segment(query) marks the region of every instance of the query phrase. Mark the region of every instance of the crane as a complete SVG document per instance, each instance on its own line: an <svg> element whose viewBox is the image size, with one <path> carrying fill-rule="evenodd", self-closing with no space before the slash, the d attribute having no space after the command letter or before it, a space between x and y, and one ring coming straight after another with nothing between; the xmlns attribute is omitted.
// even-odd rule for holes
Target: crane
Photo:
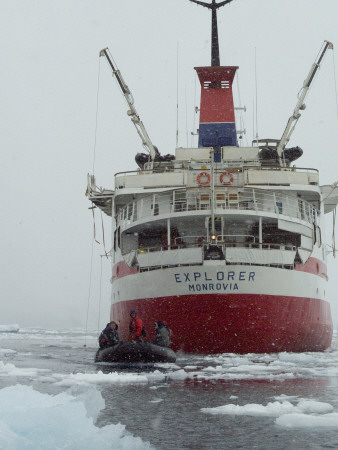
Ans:
<svg viewBox="0 0 338 450"><path fill-rule="evenodd" d="M280 140L277 147L277 151L279 159L281 160L283 151L289 140L301 115L300 111L305 109L307 107L304 103L305 97L306 97L312 82L323 58L325 54L328 49L333 49L333 44L329 41L325 40L323 44L324 47L319 56L317 60L313 63L306 79L304 80L303 85L299 94L297 103L293 113L288 120L286 127Z"/></svg>
<svg viewBox="0 0 338 450"><path fill-rule="evenodd" d="M134 106L134 101L133 97L120 72L117 67L115 68L111 58L108 53L108 48L100 50L99 56L105 56L112 70L113 74L116 78L120 87L124 97L130 109L127 112L128 116L130 116L133 123L142 141L143 147L149 152L151 161L154 161L156 157L159 153L156 147L152 143L144 126Z"/></svg>

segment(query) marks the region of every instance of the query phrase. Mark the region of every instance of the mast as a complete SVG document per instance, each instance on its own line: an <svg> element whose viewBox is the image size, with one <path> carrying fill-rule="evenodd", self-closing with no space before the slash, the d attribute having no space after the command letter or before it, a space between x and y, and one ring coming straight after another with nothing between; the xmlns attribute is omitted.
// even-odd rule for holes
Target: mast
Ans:
<svg viewBox="0 0 338 450"><path fill-rule="evenodd" d="M201 84L201 95L199 129L199 138L198 147L215 147L214 158L215 162L220 162L221 154L220 147L227 146L238 146L236 130L234 109L232 87L233 80L238 66L221 66L220 63L218 33L217 22L217 9L229 3L234 0L226 0L216 3L216 0L209 3L197 0L189 0L192 2L212 10L212 28L211 59L211 66L203 67L195 67Z"/></svg>
<svg viewBox="0 0 338 450"><path fill-rule="evenodd" d="M221 66L220 62L217 17L217 9L229 3L234 0L226 0L216 3L216 0L212 0L212 4L196 0L190 0L192 2L212 10L211 48L211 67L195 67L201 84L200 124L199 127L199 147L211 147L211 164L210 168L211 176L211 244L216 246L217 242L215 224L215 179L214 164L222 161L222 146L238 146L237 141L233 100L232 87L232 82L238 67L232 66Z"/></svg>
<svg viewBox="0 0 338 450"><path fill-rule="evenodd" d="M192 2L205 7L211 9L212 13L212 22L211 39L212 43L211 48L211 66L220 66L219 47L218 35L217 16L217 9L229 3L234 0L226 0L216 3L216 0L212 0L211 4L207 3L197 0L189 0Z"/></svg>

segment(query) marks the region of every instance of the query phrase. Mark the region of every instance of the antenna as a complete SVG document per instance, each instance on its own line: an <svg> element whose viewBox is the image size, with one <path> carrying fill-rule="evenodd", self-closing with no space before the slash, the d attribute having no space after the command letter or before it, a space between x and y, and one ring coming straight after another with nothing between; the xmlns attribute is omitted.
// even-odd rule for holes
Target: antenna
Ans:
<svg viewBox="0 0 338 450"><path fill-rule="evenodd" d="M255 118L256 124L255 122L256 128L256 137L255 135L256 140L257 142L259 137L258 126L258 91L257 72L257 59L256 46L255 48Z"/></svg>
<svg viewBox="0 0 338 450"><path fill-rule="evenodd" d="M211 66L220 66L219 47L218 37L217 14L217 9L229 3L234 0L226 0L216 3L216 0L212 0L212 3L207 3L197 0L189 0L192 2L197 4L208 8L212 10L212 31L211 35L212 39L211 56Z"/></svg>
<svg viewBox="0 0 338 450"><path fill-rule="evenodd" d="M178 148L178 140L179 132L178 128L179 116L179 97L178 99L179 93L179 43L177 43L177 71L176 78L177 76L176 85L176 99L177 103L176 108L176 148Z"/></svg>

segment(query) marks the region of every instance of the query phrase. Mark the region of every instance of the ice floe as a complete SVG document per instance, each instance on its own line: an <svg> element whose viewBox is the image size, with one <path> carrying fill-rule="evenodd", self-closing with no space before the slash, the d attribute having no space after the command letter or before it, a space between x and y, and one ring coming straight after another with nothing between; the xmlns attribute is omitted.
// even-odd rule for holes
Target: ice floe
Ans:
<svg viewBox="0 0 338 450"><path fill-rule="evenodd" d="M313 428L331 427L338 428L338 413L325 414L321 416L315 415L309 415L297 413L283 415L276 419L275 423L279 426L286 428L308 428L315 429Z"/></svg>
<svg viewBox="0 0 338 450"><path fill-rule="evenodd" d="M275 424L281 427L288 428L333 427L338 427L338 413L333 412L333 406L329 403L317 401L309 399L298 399L292 397L296 404L291 403L291 401L287 400L270 402L266 405L258 404L250 404L242 405L228 404L211 408L202 408L201 411L208 414L217 415L251 416L254 417L268 417L275 418Z"/></svg>
<svg viewBox="0 0 338 450"><path fill-rule="evenodd" d="M93 387L75 391L71 393L62 393L55 396L41 393L29 386L17 385L0 389L0 448L7 449L19 449L53 450L63 448L67 448L75 450L92 450L93 448L125 450L144 450L154 448L149 444L125 431L125 425L119 424L108 425L101 428L95 426L95 422L101 409L106 405L100 393Z"/></svg>
<svg viewBox="0 0 338 450"><path fill-rule="evenodd" d="M11 325L0 325L0 333L16 333L18 332L20 328L18 324L13 324Z"/></svg>
<svg viewBox="0 0 338 450"><path fill-rule="evenodd" d="M8 363L8 364L3 363L3 361L0 361L0 377L2 376L17 377L24 377L37 378L40 374L44 374L50 372L50 370L49 369L27 368L19 368L17 367L13 364Z"/></svg>

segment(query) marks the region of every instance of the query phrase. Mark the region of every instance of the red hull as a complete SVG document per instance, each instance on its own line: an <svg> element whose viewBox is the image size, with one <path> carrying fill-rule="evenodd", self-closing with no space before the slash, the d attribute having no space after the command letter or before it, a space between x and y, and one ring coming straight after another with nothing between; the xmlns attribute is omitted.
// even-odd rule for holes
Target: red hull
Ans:
<svg viewBox="0 0 338 450"><path fill-rule="evenodd" d="M127 339L129 322L129 309L136 309L139 315L143 320L148 333L147 340L153 340L153 323L158 320L165 320L173 331L173 343L172 348L176 351L180 350L187 353L215 354L220 353L256 353L322 351L328 348L331 343L333 329L329 302L317 299L294 297L228 294L210 294L206 295L185 295L119 302L112 306L111 317L119 323L120 338Z"/></svg>

